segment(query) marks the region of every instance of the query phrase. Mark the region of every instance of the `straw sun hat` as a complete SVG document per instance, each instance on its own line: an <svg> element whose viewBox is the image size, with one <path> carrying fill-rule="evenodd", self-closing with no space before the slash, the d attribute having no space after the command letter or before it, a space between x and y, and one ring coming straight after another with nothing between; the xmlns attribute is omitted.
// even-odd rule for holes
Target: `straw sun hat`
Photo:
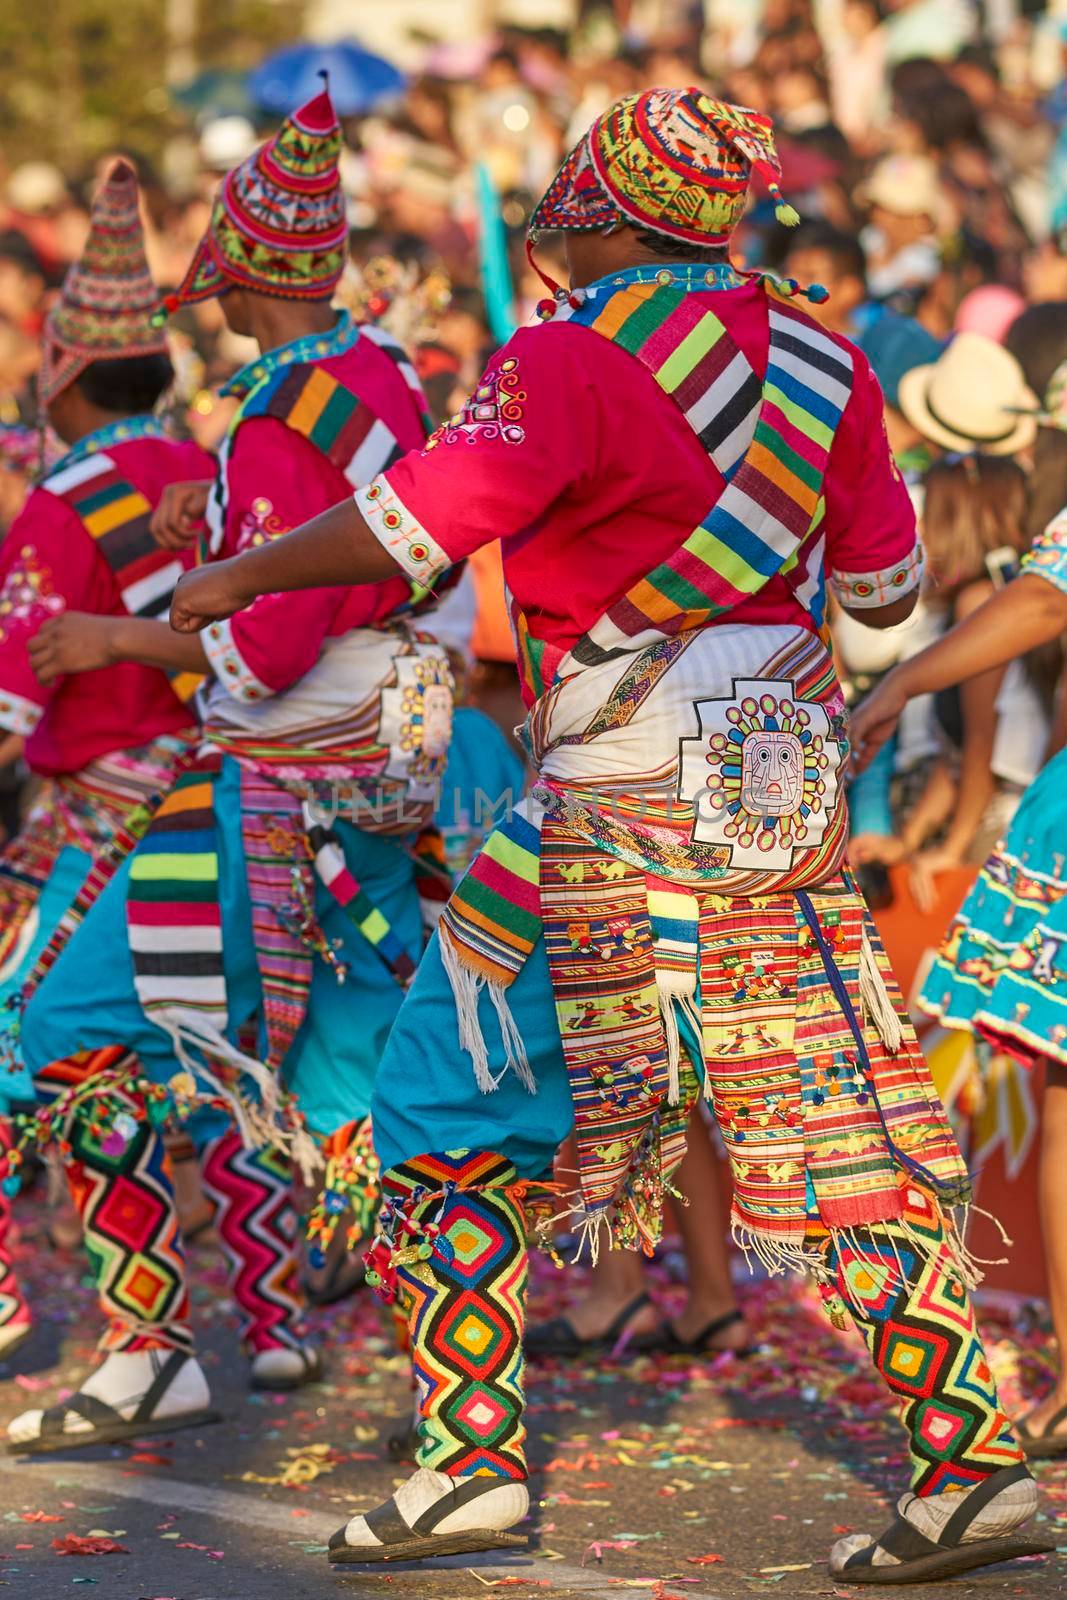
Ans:
<svg viewBox="0 0 1067 1600"><path fill-rule="evenodd" d="M899 385L899 407L909 422L930 440L949 450L965 452L979 451L994 455L1009 455L1034 443L1037 427L1038 400L1026 384L1023 371L1013 356L996 342L978 333L964 332L957 335L935 363L915 367L901 378Z"/></svg>

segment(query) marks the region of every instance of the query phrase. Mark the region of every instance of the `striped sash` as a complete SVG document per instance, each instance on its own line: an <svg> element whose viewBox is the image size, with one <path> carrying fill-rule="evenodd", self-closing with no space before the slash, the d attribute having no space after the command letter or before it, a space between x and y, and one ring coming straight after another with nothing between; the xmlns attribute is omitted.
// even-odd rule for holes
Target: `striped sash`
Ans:
<svg viewBox="0 0 1067 1600"><path fill-rule="evenodd" d="M145 496L121 474L112 458L104 452L89 455L49 476L41 486L65 503L75 513L116 579L125 608L132 616L155 617L167 612L173 590L182 572L182 562L155 542L149 530L153 507Z"/></svg>
<svg viewBox="0 0 1067 1600"><path fill-rule="evenodd" d="M238 415L239 424L256 417L273 417L306 438L344 474L353 487L361 486L394 463L403 453L392 431L368 404L320 365L301 362L278 368L247 398Z"/></svg>
<svg viewBox="0 0 1067 1600"><path fill-rule="evenodd" d="M643 648L661 638L700 627L737 607L779 573L797 572L797 591L819 623L823 608L821 542L815 538L823 515L822 487L837 426L852 391L853 367L848 354L765 279L770 335L766 374L761 382L719 318L707 306L707 298L669 284L630 284L602 300L591 297L568 320L589 327L635 355L676 403L726 483L708 514L680 547L611 606L569 653L554 660L518 620L524 672L535 695L569 673Z"/></svg>
<svg viewBox="0 0 1067 1600"><path fill-rule="evenodd" d="M116 579L123 604L130 615L151 618L166 615L175 586L184 569L182 561L156 543L149 530L153 507L143 493L120 474L112 458L103 452L92 454L51 475L41 486L64 502L79 519ZM191 701L203 679L200 673L168 671L172 689L186 705Z"/></svg>
<svg viewBox="0 0 1067 1600"><path fill-rule="evenodd" d="M226 1029L227 1013L219 890L219 854L213 802L213 781L221 768L222 756L213 752L200 757L179 779L159 809L132 862L127 898L127 921L137 995L146 1014L154 1020L177 1006L184 1013L200 1015L220 1031Z"/></svg>

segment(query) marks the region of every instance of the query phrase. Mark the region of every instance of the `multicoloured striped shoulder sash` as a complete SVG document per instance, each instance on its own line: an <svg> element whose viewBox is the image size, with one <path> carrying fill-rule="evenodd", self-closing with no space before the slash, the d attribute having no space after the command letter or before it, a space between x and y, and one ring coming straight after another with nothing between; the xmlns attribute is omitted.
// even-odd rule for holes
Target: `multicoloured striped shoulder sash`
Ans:
<svg viewBox="0 0 1067 1600"><path fill-rule="evenodd" d="M168 610L172 591L183 569L173 552L162 549L151 536L150 523L153 507L145 495L123 476L113 458L103 451L85 456L68 467L61 467L44 480L42 487L64 503L76 515L117 580L123 603L132 616L157 617Z"/></svg>
<svg viewBox="0 0 1067 1600"><path fill-rule="evenodd" d="M123 604L130 615L153 618L167 614L173 590L183 570L183 562L157 544L149 531L153 507L145 495L120 473L114 459L102 451L88 455L46 478L41 487L61 500L76 515L116 579ZM190 704L202 680L201 673L168 671L172 689L185 704Z"/></svg>
<svg viewBox="0 0 1067 1600"><path fill-rule="evenodd" d="M569 315L569 322L589 327L636 356L680 409L726 484L703 520L678 549L611 606L568 655L553 663L519 623L528 681L537 694L568 673L647 646L662 637L703 626L758 592L773 577L799 568L797 591L821 625L823 604L821 558L814 538L823 516L822 487L837 426L852 391L854 371L850 355L765 279L770 333L766 374L761 382L705 296L667 283L630 283L604 298L592 298Z"/></svg>
<svg viewBox="0 0 1067 1600"><path fill-rule="evenodd" d="M323 363L299 362L280 365L247 395L233 423L231 432L252 417L273 417L304 436L340 470L355 488L365 484L394 463L404 452L391 429L360 396L331 373ZM418 378L401 347L379 328L361 328L359 337L373 344L397 366L420 411L424 427L429 432L430 420Z"/></svg>

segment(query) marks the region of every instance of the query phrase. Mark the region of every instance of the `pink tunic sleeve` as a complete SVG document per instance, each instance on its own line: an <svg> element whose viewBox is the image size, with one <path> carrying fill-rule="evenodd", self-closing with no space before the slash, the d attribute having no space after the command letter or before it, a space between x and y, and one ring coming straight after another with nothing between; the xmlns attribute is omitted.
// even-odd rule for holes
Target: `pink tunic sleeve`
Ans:
<svg viewBox="0 0 1067 1600"><path fill-rule="evenodd" d="M235 698L254 702L289 689L315 664L327 637L374 621L407 595L407 584L395 579L389 584L347 589L330 587L262 597L226 624L214 624L204 635L205 649L219 679ZM226 483L227 515L222 554L229 555L285 533L343 500L350 490L338 468L302 436L274 417L255 417L238 427L228 461Z"/></svg>
<svg viewBox="0 0 1067 1600"><path fill-rule="evenodd" d="M0 728L29 737L35 730L58 685L44 687L33 674L27 649L28 641L48 618L65 610L110 611L110 580L76 516L55 497L40 489L33 492L7 535L0 564Z"/></svg>
<svg viewBox="0 0 1067 1600"><path fill-rule="evenodd" d="M825 486L827 551L830 586L838 601L851 611L883 606L911 592L922 581L923 559L911 498L892 457L886 434L882 391L864 356L854 351L857 381L832 450Z"/></svg>
<svg viewBox="0 0 1067 1600"><path fill-rule="evenodd" d="M411 452L355 495L357 505L374 533L412 580L429 588L445 569L495 540L533 530L555 501L601 458L596 439L590 439L582 418L596 415L590 371L577 362L574 341L553 337L553 329L523 329L493 358L472 398L460 414L438 429L423 452Z"/></svg>

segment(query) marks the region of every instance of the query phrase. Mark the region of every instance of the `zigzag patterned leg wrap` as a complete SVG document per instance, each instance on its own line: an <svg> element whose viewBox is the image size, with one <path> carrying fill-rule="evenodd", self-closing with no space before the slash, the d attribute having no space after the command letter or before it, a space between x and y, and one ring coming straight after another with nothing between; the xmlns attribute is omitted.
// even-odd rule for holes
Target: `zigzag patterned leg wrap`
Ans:
<svg viewBox="0 0 1067 1600"><path fill-rule="evenodd" d="M903 1185L904 1218L850 1230L827 1245L827 1266L885 1381L902 1402L902 1419L910 1435L913 1492L924 1497L957 1487L966 1489L1003 1468L1023 1461L1023 1455L1000 1404L975 1320L970 1295L953 1264L938 1205L926 1191L911 1182Z"/></svg>
<svg viewBox="0 0 1067 1600"><path fill-rule="evenodd" d="M302 1303L298 1293L295 1249L296 1217L292 1202L292 1169L287 1159L274 1149L248 1149L234 1130L208 1143L200 1153L203 1187L216 1206L215 1225L227 1255L234 1297L241 1315L241 1338L250 1353L279 1348L300 1348Z"/></svg>
<svg viewBox="0 0 1067 1600"><path fill-rule="evenodd" d="M24 1299L14 1269L10 1240L13 1199L0 1189L0 1329L29 1326L31 1319L30 1311ZM0 1118L0 1151L5 1152L11 1149L14 1142L14 1132L7 1118Z"/></svg>
<svg viewBox="0 0 1067 1600"><path fill-rule="evenodd" d="M418 1464L453 1476L486 1475L522 1480L527 1476L525 1459L523 1330L528 1261L522 1199L510 1191L519 1181L511 1162L487 1152L454 1152L447 1156L417 1158L385 1175L381 1231L367 1261L390 1259L396 1271L396 1288L406 1308L422 1423Z"/></svg>

